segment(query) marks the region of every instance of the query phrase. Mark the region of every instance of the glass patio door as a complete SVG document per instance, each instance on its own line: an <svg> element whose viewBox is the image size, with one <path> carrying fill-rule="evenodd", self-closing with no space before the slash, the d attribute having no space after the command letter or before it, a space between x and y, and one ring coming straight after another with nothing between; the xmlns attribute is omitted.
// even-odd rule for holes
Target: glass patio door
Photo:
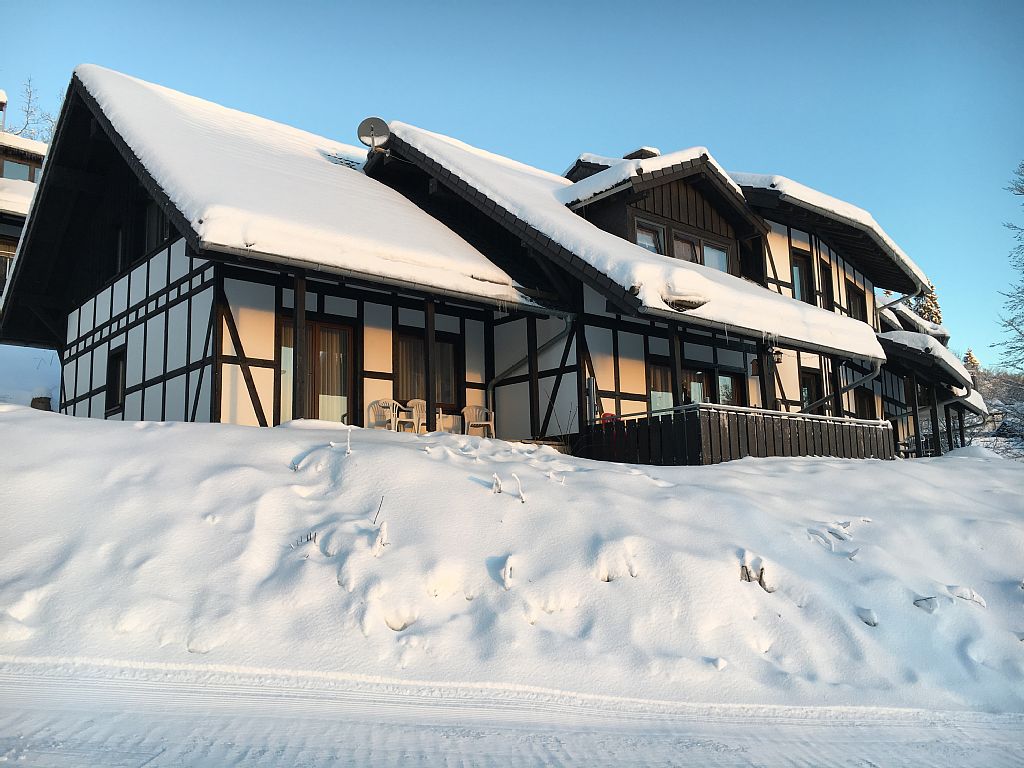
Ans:
<svg viewBox="0 0 1024 768"><path fill-rule="evenodd" d="M354 389L354 377L352 345L353 341L352 330L346 326L316 321L307 324L307 375L310 418L347 423L352 423L352 393ZM293 419L293 388L295 359L292 322L286 319L282 322L281 337L280 423Z"/></svg>

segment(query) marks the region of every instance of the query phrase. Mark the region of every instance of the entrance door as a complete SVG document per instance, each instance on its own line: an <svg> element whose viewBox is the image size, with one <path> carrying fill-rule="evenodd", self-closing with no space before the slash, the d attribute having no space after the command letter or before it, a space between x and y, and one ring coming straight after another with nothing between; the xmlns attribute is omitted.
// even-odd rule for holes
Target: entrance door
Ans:
<svg viewBox="0 0 1024 768"><path fill-rule="evenodd" d="M353 424L353 407L354 375L352 345L353 335L351 327L338 324L312 321L307 324L307 377L310 418ZM290 320L284 320L281 329L281 370L279 422L292 419L294 363L293 327Z"/></svg>

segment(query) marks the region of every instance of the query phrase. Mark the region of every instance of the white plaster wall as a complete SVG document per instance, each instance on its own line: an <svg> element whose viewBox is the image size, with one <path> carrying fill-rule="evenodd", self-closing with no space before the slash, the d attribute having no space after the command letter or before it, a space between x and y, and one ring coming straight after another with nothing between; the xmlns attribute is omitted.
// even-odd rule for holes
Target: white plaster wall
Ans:
<svg viewBox="0 0 1024 768"><path fill-rule="evenodd" d="M527 353L527 336L525 319L514 320L494 327L495 362L496 373L505 372L511 365L523 361L512 375L522 374L528 372L528 363L524 361Z"/></svg>
<svg viewBox="0 0 1024 768"><path fill-rule="evenodd" d="M256 359L273 360L275 356L275 290L273 286L225 278L224 289L238 332L240 341L246 357ZM225 330L224 337L225 351L229 354L238 353L226 351L231 339Z"/></svg>
<svg viewBox="0 0 1024 768"><path fill-rule="evenodd" d="M392 331L392 310L390 306L364 302L363 357L364 370L391 373L393 368Z"/></svg>
<svg viewBox="0 0 1024 768"><path fill-rule="evenodd" d="M465 326L466 331L465 342L466 361L465 359L466 382L485 383L486 372L485 357L485 346L484 325L481 321L467 320Z"/></svg>
<svg viewBox="0 0 1024 768"><path fill-rule="evenodd" d="M613 355L612 334L611 329L585 326L585 336L593 365L598 390L615 390L615 363Z"/></svg>
<svg viewBox="0 0 1024 768"><path fill-rule="evenodd" d="M527 381L522 383L497 387L495 391L495 422L497 437L510 440L530 438L529 386Z"/></svg>
<svg viewBox="0 0 1024 768"><path fill-rule="evenodd" d="M620 391L635 394L646 394L646 364L644 356L644 350L643 337L638 334L623 332L618 333L619 371Z"/></svg>

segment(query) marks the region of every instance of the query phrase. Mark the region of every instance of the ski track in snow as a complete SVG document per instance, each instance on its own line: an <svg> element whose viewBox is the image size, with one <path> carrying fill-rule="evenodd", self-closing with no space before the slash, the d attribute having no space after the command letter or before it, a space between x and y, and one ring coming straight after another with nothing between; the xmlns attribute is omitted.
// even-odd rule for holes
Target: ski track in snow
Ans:
<svg viewBox="0 0 1024 768"><path fill-rule="evenodd" d="M880 709L701 705L482 688L475 686L404 683L372 684L246 672L214 673L212 680L197 669L143 669L115 663L55 666L52 660L19 660L0 664L0 761L22 766L193 766L446 765L491 766L571 765L832 766L1016 766L1024 762L1024 716Z"/></svg>

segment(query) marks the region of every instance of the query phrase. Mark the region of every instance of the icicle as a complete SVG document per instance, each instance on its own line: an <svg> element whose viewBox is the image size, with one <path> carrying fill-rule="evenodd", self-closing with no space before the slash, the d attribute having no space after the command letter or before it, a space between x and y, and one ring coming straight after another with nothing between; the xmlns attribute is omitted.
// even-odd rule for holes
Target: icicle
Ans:
<svg viewBox="0 0 1024 768"><path fill-rule="evenodd" d="M351 425L348 427L347 434L346 450L345 455L348 456L352 454L351 446L351 437L352 427Z"/></svg>
<svg viewBox="0 0 1024 768"><path fill-rule="evenodd" d="M502 487L500 479L496 473L493 475L492 490L493 494L498 494L502 493Z"/></svg>

